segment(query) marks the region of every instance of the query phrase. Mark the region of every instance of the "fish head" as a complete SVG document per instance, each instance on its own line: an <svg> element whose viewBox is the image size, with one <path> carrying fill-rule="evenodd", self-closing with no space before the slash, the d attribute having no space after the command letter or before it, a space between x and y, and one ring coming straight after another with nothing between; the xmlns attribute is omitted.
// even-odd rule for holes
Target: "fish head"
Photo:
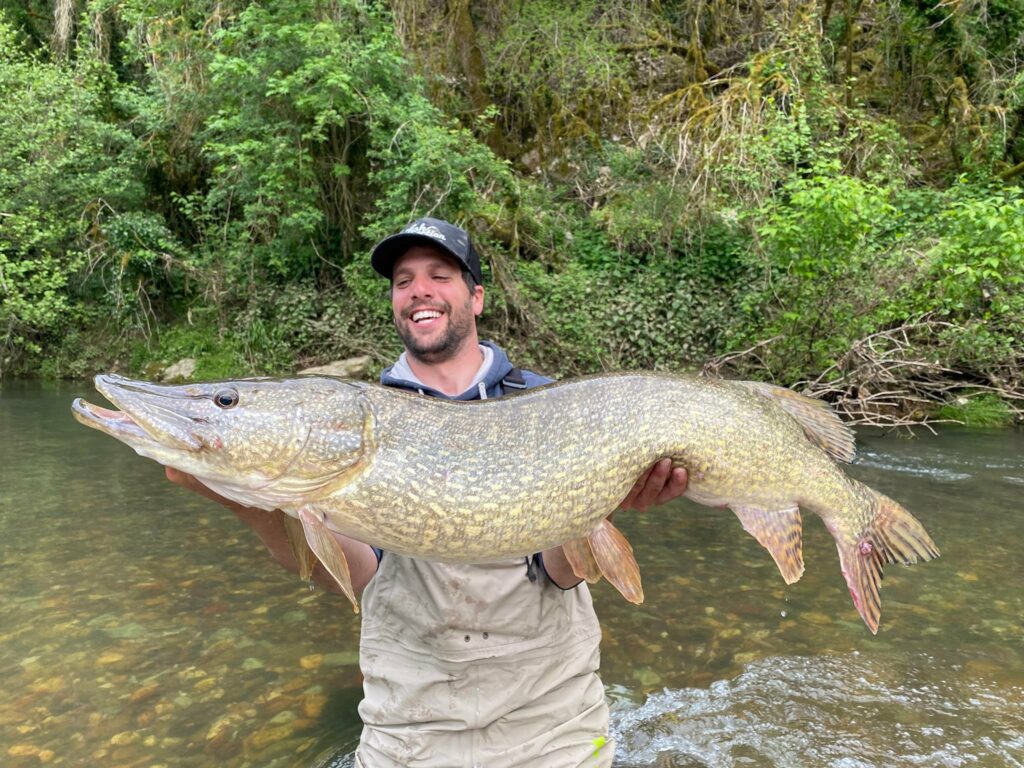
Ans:
<svg viewBox="0 0 1024 768"><path fill-rule="evenodd" d="M372 423L372 413L362 396L365 384L326 377L301 377L293 379L247 379L179 385L162 385L102 374L93 380L98 391L119 409L112 410L77 399L72 410L77 420L121 440L141 455L187 473L220 494L245 505L270 509L301 504L342 482L365 459L364 440Z"/></svg>

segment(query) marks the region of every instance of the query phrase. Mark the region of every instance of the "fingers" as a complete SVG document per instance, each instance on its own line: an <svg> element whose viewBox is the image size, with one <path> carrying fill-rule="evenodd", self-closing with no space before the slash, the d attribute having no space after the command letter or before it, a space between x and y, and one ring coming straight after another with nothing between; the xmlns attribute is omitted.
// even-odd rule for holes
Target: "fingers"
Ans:
<svg viewBox="0 0 1024 768"><path fill-rule="evenodd" d="M619 505L620 509L634 509L636 504L636 500L646 486L648 480L654 467L646 469L644 474L638 479L627 495Z"/></svg>
<svg viewBox="0 0 1024 768"><path fill-rule="evenodd" d="M196 482L193 476L171 467L165 467L165 474L168 480L184 487L193 488Z"/></svg>
<svg viewBox="0 0 1024 768"><path fill-rule="evenodd" d="M688 483L688 474L685 468L677 467L672 470L664 486L659 494L655 504L661 504L679 497L685 493Z"/></svg>
<svg viewBox="0 0 1024 768"><path fill-rule="evenodd" d="M643 512L652 506L661 504L679 497L685 492L689 476L684 468L673 468L671 460L666 458L656 463L640 478L620 505L621 509L632 509Z"/></svg>
<svg viewBox="0 0 1024 768"><path fill-rule="evenodd" d="M670 459L662 459L653 466L649 472L644 485L633 504L638 511L643 512L656 503L670 476L672 467Z"/></svg>
<svg viewBox="0 0 1024 768"><path fill-rule="evenodd" d="M237 504L219 495L197 480L194 476L171 467L165 467L165 474L168 480L183 487L193 491L207 498L232 508L240 507Z"/></svg>

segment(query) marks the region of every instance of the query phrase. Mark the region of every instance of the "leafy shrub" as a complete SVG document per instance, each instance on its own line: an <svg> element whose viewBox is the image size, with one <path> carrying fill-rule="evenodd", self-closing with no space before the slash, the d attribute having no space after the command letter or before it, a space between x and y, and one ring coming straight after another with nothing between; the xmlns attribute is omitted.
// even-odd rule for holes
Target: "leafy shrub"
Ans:
<svg viewBox="0 0 1024 768"><path fill-rule="evenodd" d="M781 380L791 382L825 369L859 339L902 313L893 288L898 282L897 276L914 272L899 239L905 234L888 190L840 173L833 165L827 173L791 182L759 212L757 265L763 270L764 281L742 300L748 326L736 343L746 345L768 337L781 337L766 354L769 368Z"/></svg>
<svg viewBox="0 0 1024 768"><path fill-rule="evenodd" d="M976 187L963 183L952 188L946 197L947 203L936 222L942 237L931 250L932 264L931 278L937 281L943 300L942 311L963 318L971 316L985 319L1014 314L1024 319L1024 192L1018 189Z"/></svg>
<svg viewBox="0 0 1024 768"><path fill-rule="evenodd" d="M104 120L96 72L87 68L80 71L45 61L22 50L17 33L0 18L0 91L4 96L4 119L0 121L0 372L25 356L41 355L45 344L66 329L77 302L75 277L88 267L94 267L107 256L101 240L108 215L138 203L142 188L136 183L132 135Z"/></svg>

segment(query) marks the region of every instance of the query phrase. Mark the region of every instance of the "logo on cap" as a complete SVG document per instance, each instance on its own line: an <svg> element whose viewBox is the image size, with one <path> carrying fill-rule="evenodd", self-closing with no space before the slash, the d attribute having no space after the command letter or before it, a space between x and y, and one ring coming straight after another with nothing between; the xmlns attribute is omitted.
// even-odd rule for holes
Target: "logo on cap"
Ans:
<svg viewBox="0 0 1024 768"><path fill-rule="evenodd" d="M428 236L442 241L446 241L445 236L435 226L425 224L422 222L418 222L403 230L403 233L415 234Z"/></svg>

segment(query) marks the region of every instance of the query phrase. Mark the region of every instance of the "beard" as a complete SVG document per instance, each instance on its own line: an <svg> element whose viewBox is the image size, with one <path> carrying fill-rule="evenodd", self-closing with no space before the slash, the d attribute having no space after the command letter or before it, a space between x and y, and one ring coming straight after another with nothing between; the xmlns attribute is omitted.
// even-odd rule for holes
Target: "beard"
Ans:
<svg viewBox="0 0 1024 768"><path fill-rule="evenodd" d="M458 353L466 339L471 335L475 322L472 307L472 300L470 296L462 307L454 308L446 302L437 302L428 306L420 305L415 309L433 308L443 312L447 320L446 328L440 336L432 340L417 338L411 331L408 325L411 321L412 310L403 311L401 318L395 318L396 329L409 355L422 363L431 364L441 363L451 359Z"/></svg>

